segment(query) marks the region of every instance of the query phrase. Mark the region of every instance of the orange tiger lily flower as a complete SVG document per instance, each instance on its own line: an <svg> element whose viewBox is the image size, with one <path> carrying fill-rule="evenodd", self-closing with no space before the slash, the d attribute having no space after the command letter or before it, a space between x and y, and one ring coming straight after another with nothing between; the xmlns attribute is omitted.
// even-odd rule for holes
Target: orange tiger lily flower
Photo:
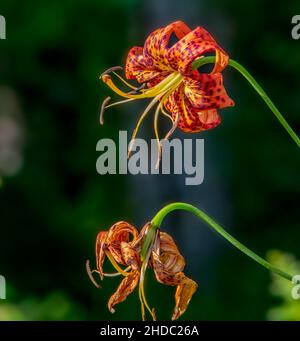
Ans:
<svg viewBox="0 0 300 341"><path fill-rule="evenodd" d="M129 51L126 62L125 73L127 79L133 79L140 83L141 87L134 87L115 72L122 67L114 67L103 73L100 77L112 90L127 100L109 104L110 96L102 104L100 119L102 125L104 109L119 104L139 99L148 98L153 98L139 119L132 137L134 139L143 120L152 108L156 106L154 122L154 129L156 137L159 143L158 124L158 118L161 113L171 119L172 127L164 139L168 139L177 127L185 132L198 132L216 127L222 121L216 110L234 105L233 100L229 98L223 85L222 71L227 65L229 57L223 49L219 46L211 35L202 26L192 30L182 21L176 21L151 33L146 40L143 47L135 46ZM212 52L216 54L215 64L211 73L201 73L197 70L192 69L192 62ZM111 73L116 76L132 91L126 92L117 87L112 80ZM172 34L176 36L178 40L173 46L169 47L169 41Z"/></svg>
<svg viewBox="0 0 300 341"><path fill-rule="evenodd" d="M172 318L174 320L181 316L185 312L190 300L197 288L197 284L195 282L184 275L183 271L185 264L184 258L180 253L172 237L165 233L157 231L153 242L149 247L146 259L142 260L140 255L144 239L149 230L150 224L146 224L139 234L137 229L128 223L122 221L115 224L107 231L102 231L98 234L96 242L96 257L97 269L91 272L88 261L87 266L88 273L93 283L99 286L95 281L92 274L95 272L99 274L101 279L105 277L110 277L122 275L124 277L116 291L110 298L108 302L108 308L113 314L115 305L125 300L134 290L139 283L139 296L141 304L142 315L143 321L145 318L145 306L155 321L155 310L150 308L145 296L144 287L144 277L147 267L153 268L157 280L161 283L172 286L177 286L175 297L175 307ZM115 273L105 273L103 270L104 259L107 257L117 272Z"/></svg>

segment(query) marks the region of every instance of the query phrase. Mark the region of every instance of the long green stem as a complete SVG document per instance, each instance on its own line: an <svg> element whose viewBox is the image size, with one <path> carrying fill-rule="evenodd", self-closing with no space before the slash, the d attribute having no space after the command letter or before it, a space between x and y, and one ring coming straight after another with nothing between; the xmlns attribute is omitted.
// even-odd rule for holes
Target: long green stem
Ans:
<svg viewBox="0 0 300 341"><path fill-rule="evenodd" d="M253 252L233 237L227 232L216 222L205 213L199 209L192 205L185 203L180 202L176 202L165 206L155 215L151 222L151 234L147 235L142 251L142 259L148 250L150 244L156 229L160 228L161 225L165 217L171 212L177 210L182 210L187 211L193 214L205 222L214 230L224 238L230 243L242 252L263 266L269 270L290 281L292 281L293 276L275 267L271 264Z"/></svg>
<svg viewBox="0 0 300 341"><path fill-rule="evenodd" d="M262 98L268 106L291 137L294 140L298 147L300 147L300 139L287 122L280 112L266 93L258 83L248 71L241 65L237 62L232 59L229 59L228 65L232 67L242 74L245 78ZM206 64L215 63L215 56L207 56L209 57L204 57L197 60L193 62L193 69L196 69Z"/></svg>

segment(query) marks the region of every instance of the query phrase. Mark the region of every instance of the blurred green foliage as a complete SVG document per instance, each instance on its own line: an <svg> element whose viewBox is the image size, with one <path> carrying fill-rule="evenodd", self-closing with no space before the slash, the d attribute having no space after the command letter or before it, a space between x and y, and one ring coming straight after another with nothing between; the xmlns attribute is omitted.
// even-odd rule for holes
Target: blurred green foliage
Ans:
<svg viewBox="0 0 300 341"><path fill-rule="evenodd" d="M268 320L283 321L300 321L300 300L293 298L292 293L293 285L287 281L274 274L272 277L272 282L270 286L270 290L272 294L280 299L279 303L278 303L268 311L267 316ZM298 275L299 277L300 271L300 262L291 254L282 252L277 250L270 250L267 255L267 259L273 264L282 269L284 269L294 276Z"/></svg>
<svg viewBox="0 0 300 341"><path fill-rule="evenodd" d="M299 102L300 80L300 42L291 39L291 16L300 13L299 0L293 0L276 4L272 0L243 2L237 0L221 1L185 1L185 7L180 6L180 1L167 2L167 6L160 4L160 19L156 18L157 2L130 0L43 1L31 0L21 3L10 0L1 0L1 14L7 19L7 39L0 41L0 83L16 92L21 104L25 132L24 161L22 169L13 176L4 176L0 194L0 274L6 276L8 288L7 301L0 301L0 320L79 320L140 319L139 305L136 293L118 307L114 316L105 309L108 298L118 284L119 279L106 279L101 290L94 289L85 273L85 260L94 258L94 243L97 232L122 219L137 223L134 208L138 206L140 216L148 208L161 207L165 202L135 202L127 176L98 176L95 169L97 140L103 137L116 138L119 130L126 128L126 113L116 109L110 113L115 118L103 127L98 124L98 110L100 101L108 94L108 90L98 82L98 75L108 67L122 64L130 46L141 44L157 20L161 20L160 25L180 18L188 23L205 26L231 55L249 69L282 111L293 128L300 132ZM222 112L223 122L219 128L203 134L206 144L212 152L213 167L226 185L226 199L231 210L231 232L259 254L264 254L271 246L295 253L299 259L299 151L260 99L242 78L228 69L224 74L229 93L236 103L236 107ZM204 320L263 320L274 305L274 298L269 292L269 274L231 248L223 245L223 241L217 241L215 247L221 250L213 259L206 259L205 268L198 267L199 289L183 319ZM154 282L153 276L149 274L146 288L149 299L156 308L159 318L167 319L171 316L174 288L167 288ZM175 191L166 195L167 200L180 200L183 194ZM178 218L176 228L185 239L189 238ZM215 186L207 176L205 184L210 188ZM197 263L197 254L186 262ZM276 314L284 320L288 315ZM287 318L300 319L296 314ZM187 195L193 189L185 188ZM215 202L216 207L225 203ZM200 224L194 220L195 227Z"/></svg>

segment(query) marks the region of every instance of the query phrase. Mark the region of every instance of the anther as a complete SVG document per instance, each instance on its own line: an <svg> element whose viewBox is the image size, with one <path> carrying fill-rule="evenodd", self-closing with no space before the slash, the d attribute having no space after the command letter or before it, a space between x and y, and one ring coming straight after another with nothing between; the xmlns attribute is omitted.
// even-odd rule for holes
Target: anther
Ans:
<svg viewBox="0 0 300 341"><path fill-rule="evenodd" d="M92 283L98 288L102 287L95 281L95 280L93 276L93 272L95 272L91 270L90 266L90 262L88 259L86 262L86 270L89 277Z"/></svg>
<svg viewBox="0 0 300 341"><path fill-rule="evenodd" d="M115 66L113 67L112 67L106 70L101 74L99 78L101 78L105 75L110 73L114 71L121 70L123 70L123 67L119 66Z"/></svg>
<svg viewBox="0 0 300 341"><path fill-rule="evenodd" d="M103 125L104 123L104 112L106 107L108 103L111 99L111 97L107 97L107 99L106 97L102 103L100 111L100 125Z"/></svg>

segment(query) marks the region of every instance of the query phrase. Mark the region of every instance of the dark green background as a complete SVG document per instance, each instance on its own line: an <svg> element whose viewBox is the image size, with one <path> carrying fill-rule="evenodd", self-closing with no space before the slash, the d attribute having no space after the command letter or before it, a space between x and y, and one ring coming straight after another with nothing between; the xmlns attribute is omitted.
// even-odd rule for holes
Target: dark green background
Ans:
<svg viewBox="0 0 300 341"><path fill-rule="evenodd" d="M6 86L15 92L21 108L16 121L24 131L23 166L15 175L3 176L0 197L0 274L7 278L7 301L0 301L0 319L79 320L140 319L140 307L136 293L118 307L114 316L107 311L106 302L118 283L119 279L105 279L101 291L92 286L85 272L85 262L89 257L94 263L94 245L97 232L108 227L118 220L127 220L140 227L164 204L171 201L188 201L204 209L239 239L263 257L270 248L278 248L300 257L299 244L299 150L252 88L231 68L224 72L226 88L237 105L221 112L223 123L216 129L197 136L205 139L205 182L199 186L183 186L183 176L101 176L96 173L95 165L98 154L94 149L99 138L117 138L119 129L131 131L145 103L113 109L107 113L105 127L100 127L98 118L101 100L112 93L97 79L100 73L111 66L123 64L128 50L132 45L142 45L145 38L155 28L181 18L191 27L204 26L232 57L248 68L278 106L293 128L299 133L300 42L291 38L291 17L300 13L299 0L279 2L255 0L246 2L234 0L215 1L147 1L127 0L43 1L29 0L23 3L10 0L1 0L0 12L7 20L7 40L0 40L0 87ZM279 302L269 292L269 273L229 246L204 225L186 213L173 213L164 226L176 239L187 262L186 273L199 282L199 289L182 319L205 320L264 320L269 309ZM155 283L149 273L146 289L148 299L156 308L158 319L170 319L175 289ZM151 117L141 131L141 136L150 137ZM190 137L176 131L175 137Z"/></svg>

